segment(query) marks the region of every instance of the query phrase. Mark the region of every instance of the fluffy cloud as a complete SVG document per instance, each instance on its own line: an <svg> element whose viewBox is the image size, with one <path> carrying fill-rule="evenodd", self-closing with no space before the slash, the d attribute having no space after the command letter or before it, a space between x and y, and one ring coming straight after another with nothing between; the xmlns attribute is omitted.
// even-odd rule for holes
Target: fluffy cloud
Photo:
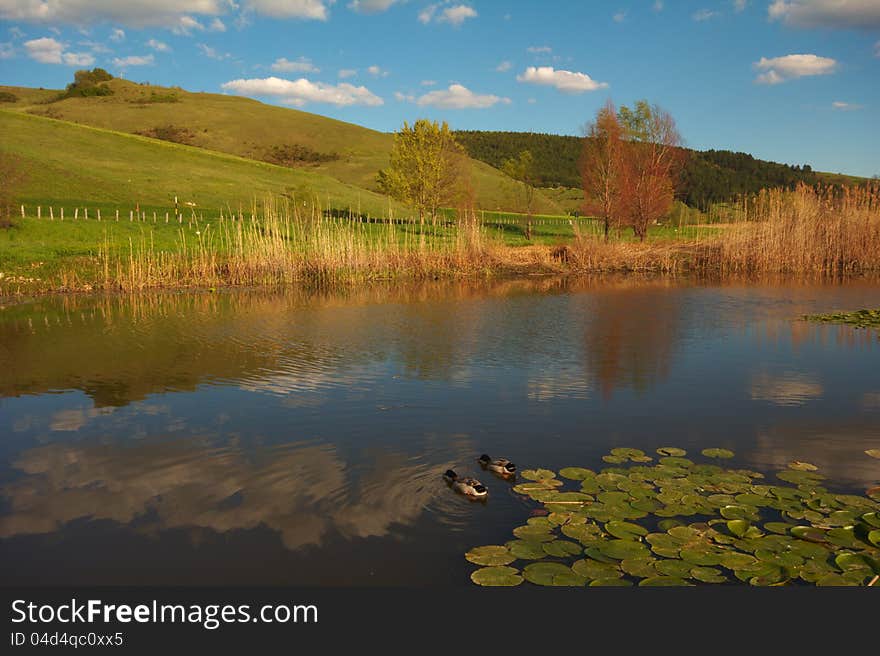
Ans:
<svg viewBox="0 0 880 656"><path fill-rule="evenodd" d="M548 46L531 46L526 49L526 51L531 54L548 54L552 53L552 48Z"/></svg>
<svg viewBox="0 0 880 656"><path fill-rule="evenodd" d="M498 64L495 70L498 72L506 72L512 69L512 62L505 60Z"/></svg>
<svg viewBox="0 0 880 656"><path fill-rule="evenodd" d="M743 12L746 8L748 4L748 0L733 0L734 10L738 13Z"/></svg>
<svg viewBox="0 0 880 656"><path fill-rule="evenodd" d="M126 35L124 30L118 28L114 28L111 33L110 37L109 37L111 41L118 42L125 40Z"/></svg>
<svg viewBox="0 0 880 656"><path fill-rule="evenodd" d="M774 0L770 5L768 11L771 20L782 20L785 24L800 27L856 28L871 29L880 28L880 3L876 0Z"/></svg>
<svg viewBox="0 0 880 656"><path fill-rule="evenodd" d="M380 67L376 65L372 65L366 69L369 74L375 77L387 77L389 74L389 72L384 70Z"/></svg>
<svg viewBox="0 0 880 656"><path fill-rule="evenodd" d="M382 99L375 95L363 86L356 86L346 83L334 85L311 81L303 78L294 81L275 77L233 80L223 84L222 88L227 91L241 95L274 97L284 103L300 107L310 103L325 103L340 106L360 105L371 106L379 106L384 104Z"/></svg>
<svg viewBox="0 0 880 656"><path fill-rule="evenodd" d="M830 74L836 71L837 63L834 59L818 56L814 54L794 54L781 57L771 58L763 58L754 65L756 69L765 71L756 78L756 82L764 84L778 84L795 78Z"/></svg>
<svg viewBox="0 0 880 656"><path fill-rule="evenodd" d="M140 56L129 56L121 58L113 58L113 65L118 68L125 68L133 66L146 66L155 64L154 57L151 53L150 55Z"/></svg>
<svg viewBox="0 0 880 656"><path fill-rule="evenodd" d="M277 59L271 66L271 70L278 72L290 72L315 73L321 70L314 66L310 59L301 56L298 60L292 61L282 58Z"/></svg>
<svg viewBox="0 0 880 656"><path fill-rule="evenodd" d="M15 57L15 49L13 43L9 42L0 43L0 60L6 59L10 59Z"/></svg>
<svg viewBox="0 0 880 656"><path fill-rule="evenodd" d="M424 24L432 22L448 23L458 27L466 20L470 18L476 18L478 15L477 11L470 6L462 4L452 5L448 2L429 5L418 14L418 20Z"/></svg>
<svg viewBox="0 0 880 656"><path fill-rule="evenodd" d="M338 72L338 78L345 79L356 76L358 72L357 69L340 69Z"/></svg>
<svg viewBox="0 0 880 656"><path fill-rule="evenodd" d="M712 10L706 9L702 9L697 11L692 14L692 20L699 22L703 22L711 19L719 15L718 13Z"/></svg>
<svg viewBox="0 0 880 656"><path fill-rule="evenodd" d="M232 59L233 57L231 53L222 53L214 48L202 43L198 43L197 47L204 56L215 60L222 61Z"/></svg>
<svg viewBox="0 0 880 656"><path fill-rule="evenodd" d="M96 59L89 53L66 52L64 44L52 38L44 37L25 42L24 46L28 56L37 62L51 64L62 64L70 66L91 66Z"/></svg>
<svg viewBox="0 0 880 656"><path fill-rule="evenodd" d="M559 90L568 93L582 93L609 87L607 83L594 81L588 74L563 70L556 70L552 67L528 67L522 75L517 76L517 80L521 82L555 87Z"/></svg>
<svg viewBox="0 0 880 656"><path fill-rule="evenodd" d="M356 12L366 14L371 14L385 12L394 4L398 4L401 0L354 0L347 5L350 9Z"/></svg>
<svg viewBox="0 0 880 656"><path fill-rule="evenodd" d="M167 52L171 50L170 46L163 42L159 41L155 39L150 39L146 45L154 50L158 52Z"/></svg>
<svg viewBox="0 0 880 656"><path fill-rule="evenodd" d="M489 108L499 103L510 104L510 99L491 95L476 94L460 84L452 84L445 90L433 91L422 96L414 101L420 106L427 106L446 109L482 109Z"/></svg>
<svg viewBox="0 0 880 656"><path fill-rule="evenodd" d="M219 17L231 11L240 9L243 14L254 13L279 18L326 20L329 15L328 8L335 0L217 0L0 0L0 19L44 23L63 23L81 25L109 22L136 28L151 26L166 27L184 35L196 31L226 31L226 26ZM204 24L198 17L211 19Z"/></svg>
<svg viewBox="0 0 880 656"><path fill-rule="evenodd" d="M245 10L253 11L259 14L276 18L288 18L326 21L329 17L328 7L335 0L247 0L243 3Z"/></svg>

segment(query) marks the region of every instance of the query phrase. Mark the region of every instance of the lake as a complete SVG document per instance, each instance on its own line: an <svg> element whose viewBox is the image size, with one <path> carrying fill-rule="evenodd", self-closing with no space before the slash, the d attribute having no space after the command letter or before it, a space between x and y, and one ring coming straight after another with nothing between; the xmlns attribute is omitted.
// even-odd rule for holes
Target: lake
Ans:
<svg viewBox="0 0 880 656"><path fill-rule="evenodd" d="M880 283L862 280L837 283L708 284L688 280L623 278L567 279L539 278L377 286L333 292L296 289L47 298L0 308L0 576L5 584L278 584L332 586L472 586L463 552L476 545L504 543L536 506L477 465L479 454L510 458L521 468L604 467L601 457L614 447L730 448L737 454L731 465L771 472L796 459L817 464L836 490L859 493L880 482L880 462L864 456L863 450L880 447L880 342L876 332L798 320L804 314L880 306ZM477 475L491 489L487 503L473 503L451 491L440 477L448 469Z"/></svg>

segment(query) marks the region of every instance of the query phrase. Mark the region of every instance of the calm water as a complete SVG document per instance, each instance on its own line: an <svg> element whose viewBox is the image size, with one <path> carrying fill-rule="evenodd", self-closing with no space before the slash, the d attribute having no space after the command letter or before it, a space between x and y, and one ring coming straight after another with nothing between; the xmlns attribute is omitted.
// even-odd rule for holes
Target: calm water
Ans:
<svg viewBox="0 0 880 656"><path fill-rule="evenodd" d="M0 309L0 579L5 583L127 583L465 586L472 568L461 556L471 546L504 542L532 509L503 482L479 471L475 460L482 452L510 458L524 467L603 466L600 457L614 446L728 447L738 453L734 464L769 471L795 458L819 464L841 490L859 491L880 481L880 467L862 451L880 446L880 344L876 333L796 321L802 313L880 306L880 284L867 282L819 285L700 285L679 281L576 281L539 279L372 289L335 294L287 290L44 300ZM491 491L487 504L473 504L449 491L439 475L448 468L479 474Z"/></svg>

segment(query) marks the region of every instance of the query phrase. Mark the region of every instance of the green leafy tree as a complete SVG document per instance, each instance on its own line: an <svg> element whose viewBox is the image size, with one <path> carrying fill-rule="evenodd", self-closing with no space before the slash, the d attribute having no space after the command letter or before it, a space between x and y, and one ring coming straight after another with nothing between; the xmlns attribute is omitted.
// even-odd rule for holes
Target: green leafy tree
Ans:
<svg viewBox="0 0 880 656"><path fill-rule="evenodd" d="M502 166L502 171L511 178L519 182L522 195L523 205L526 210L527 217L526 238L531 240L532 220L532 214L535 196L534 157L530 151L524 150L519 153L518 157L506 160Z"/></svg>
<svg viewBox="0 0 880 656"><path fill-rule="evenodd" d="M392 149L390 167L378 173L378 186L385 193L413 207L418 213L420 223L424 223L426 215L435 220L439 208L456 203L465 192L467 185L466 155L445 122L441 124L422 119L410 126L407 122L395 135Z"/></svg>

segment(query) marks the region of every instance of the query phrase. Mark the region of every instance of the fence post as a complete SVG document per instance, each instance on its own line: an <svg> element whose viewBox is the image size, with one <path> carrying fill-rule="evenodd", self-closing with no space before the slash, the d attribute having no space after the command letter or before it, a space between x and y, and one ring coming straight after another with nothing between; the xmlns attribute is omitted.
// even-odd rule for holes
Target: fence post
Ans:
<svg viewBox="0 0 880 656"><path fill-rule="evenodd" d="M64 219L64 209L62 206L60 209L60 220L63 221Z"/></svg>
<svg viewBox="0 0 880 656"><path fill-rule="evenodd" d="M37 209L37 218L40 219L41 217L41 206L38 206Z"/></svg>
<svg viewBox="0 0 880 656"><path fill-rule="evenodd" d="M132 210L130 210L130 222L133 222L134 211Z"/></svg>
<svg viewBox="0 0 880 656"><path fill-rule="evenodd" d="M100 209L97 209L97 219L100 223L101 219L101 213Z"/></svg>
<svg viewBox="0 0 880 656"><path fill-rule="evenodd" d="M88 217L88 211L87 207L85 208L84 209L84 217L87 221Z"/></svg>
<svg viewBox="0 0 880 656"><path fill-rule="evenodd" d="M54 221L54 215L52 206L51 205L49 209L50 211L50 220Z"/></svg>
<svg viewBox="0 0 880 656"><path fill-rule="evenodd" d="M119 220L119 212L118 207L115 212L115 216L117 223Z"/></svg>
<svg viewBox="0 0 880 656"><path fill-rule="evenodd" d="M157 216L156 211L153 211L153 223L155 224L157 221Z"/></svg>
<svg viewBox="0 0 880 656"><path fill-rule="evenodd" d="M74 220L77 220L78 218L78 213L79 209L78 206L75 210Z"/></svg>
<svg viewBox="0 0 880 656"><path fill-rule="evenodd" d="M24 205L21 205L21 217L24 218L25 218L25 209Z"/></svg>
<svg viewBox="0 0 880 656"><path fill-rule="evenodd" d="M167 224L169 221L169 214L166 210L165 217L165 223Z"/></svg>

